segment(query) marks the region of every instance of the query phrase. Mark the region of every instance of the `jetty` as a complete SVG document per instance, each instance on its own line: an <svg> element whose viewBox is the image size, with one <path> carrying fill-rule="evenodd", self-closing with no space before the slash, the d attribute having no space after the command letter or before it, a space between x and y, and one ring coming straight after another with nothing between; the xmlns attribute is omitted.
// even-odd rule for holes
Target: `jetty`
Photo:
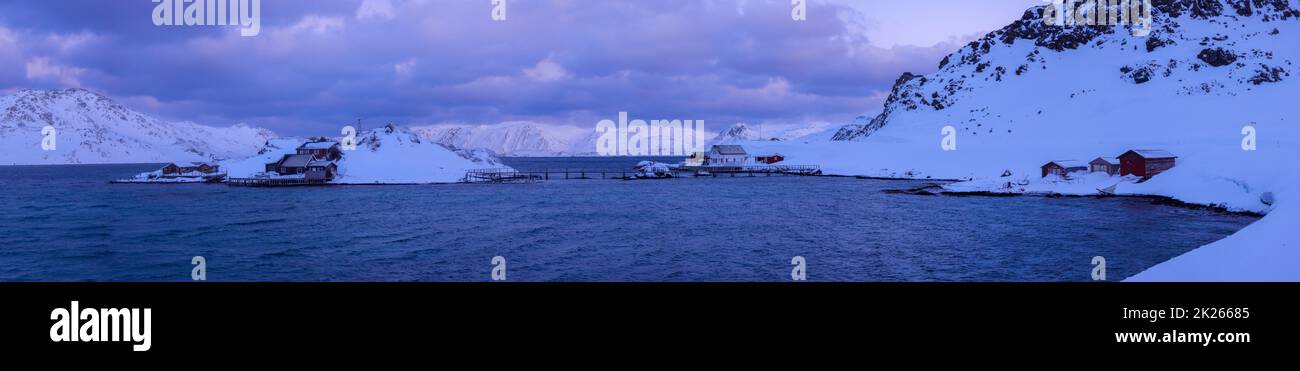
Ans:
<svg viewBox="0 0 1300 371"><path fill-rule="evenodd" d="M519 170L494 168L469 170L461 181L468 183L527 183L550 180L629 179L633 179L637 171L630 169L572 169L568 168ZM706 177L767 176L819 176L823 173L818 165L767 165L745 166L683 166L671 166L672 177Z"/></svg>
<svg viewBox="0 0 1300 371"><path fill-rule="evenodd" d="M280 187L303 186L316 186L329 185L329 181L322 179L308 179L301 177L281 178L260 177L262 178L231 178L226 181L227 185L231 187Z"/></svg>
<svg viewBox="0 0 1300 371"><path fill-rule="evenodd" d="M701 174L707 174L716 177L720 174L733 176L740 175L752 176L763 175L767 176L780 175L811 176L818 176L823 174L820 166L812 165L761 165L739 166L708 166L708 165L696 166L684 165L673 168L675 172Z"/></svg>
<svg viewBox="0 0 1300 371"><path fill-rule="evenodd" d="M523 171L508 169L476 169L468 171L462 181L472 183L524 183L551 180L553 175L556 179L592 179L597 174L603 179L608 179L617 174L613 179L625 178L631 171L627 170L595 170L573 169L547 169Z"/></svg>

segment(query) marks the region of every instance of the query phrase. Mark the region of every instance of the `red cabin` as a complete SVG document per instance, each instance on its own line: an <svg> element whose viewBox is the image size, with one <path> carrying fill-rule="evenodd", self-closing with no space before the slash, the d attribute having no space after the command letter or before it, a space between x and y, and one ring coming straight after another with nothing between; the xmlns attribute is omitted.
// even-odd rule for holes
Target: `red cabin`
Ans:
<svg viewBox="0 0 1300 371"><path fill-rule="evenodd" d="M1049 175L1056 175L1062 177L1074 172L1087 171L1088 165L1079 161L1069 160L1060 160L1050 162L1042 166L1042 177L1046 177Z"/></svg>
<svg viewBox="0 0 1300 371"><path fill-rule="evenodd" d="M1120 164L1120 175L1133 175L1144 178L1149 178L1159 174L1175 166L1177 157L1171 153L1163 150L1130 150L1119 156Z"/></svg>
<svg viewBox="0 0 1300 371"><path fill-rule="evenodd" d="M755 163L766 164L775 164L784 161L784 156L778 153L779 154L775 154L767 156L755 156Z"/></svg>
<svg viewBox="0 0 1300 371"><path fill-rule="evenodd" d="M186 165L178 165L174 163L169 163L160 169L163 176L167 177L186 176L195 176L195 174L213 174L219 172L220 166L202 162L194 162Z"/></svg>

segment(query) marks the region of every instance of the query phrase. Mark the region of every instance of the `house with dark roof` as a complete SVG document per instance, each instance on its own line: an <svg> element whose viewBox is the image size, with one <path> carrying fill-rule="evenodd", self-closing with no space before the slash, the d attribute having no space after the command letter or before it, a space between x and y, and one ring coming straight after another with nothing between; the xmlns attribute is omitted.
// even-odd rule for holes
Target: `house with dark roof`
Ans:
<svg viewBox="0 0 1300 371"><path fill-rule="evenodd" d="M710 150L705 156L706 160L706 166L729 166L740 167L745 165L749 158L749 156L742 146L738 145L713 145Z"/></svg>
<svg viewBox="0 0 1300 371"><path fill-rule="evenodd" d="M283 175L291 175L302 174L306 172L308 163L316 160L315 156L302 154L286 154L278 161L266 164L266 172L274 172Z"/></svg>
<svg viewBox="0 0 1300 371"><path fill-rule="evenodd" d="M318 142L310 142L300 145L296 150L296 154L301 155L309 155L321 159L333 161L340 159L342 155L340 143L333 141L320 141Z"/></svg>
<svg viewBox="0 0 1300 371"><path fill-rule="evenodd" d="M1177 156L1165 150L1129 150L1118 157L1120 162L1120 175L1133 175L1145 178L1149 178L1159 174L1172 168L1176 165Z"/></svg>
<svg viewBox="0 0 1300 371"><path fill-rule="evenodd" d="M337 161L323 160L313 160L306 165L304 176L305 179L311 181L328 181L333 180L337 172Z"/></svg>
<svg viewBox="0 0 1300 371"><path fill-rule="evenodd" d="M321 180L325 181L332 180L337 172L337 163L342 157L341 147L338 142L330 141L317 141L305 143L297 147L294 154L286 154L276 161L265 165L265 171L269 173L276 173L280 175L297 175L302 174L306 180Z"/></svg>

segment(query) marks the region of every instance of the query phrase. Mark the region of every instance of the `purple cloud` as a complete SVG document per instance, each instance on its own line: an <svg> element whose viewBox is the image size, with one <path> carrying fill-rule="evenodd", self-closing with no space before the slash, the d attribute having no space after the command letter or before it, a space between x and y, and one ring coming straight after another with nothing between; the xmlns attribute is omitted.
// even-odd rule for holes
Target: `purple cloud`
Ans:
<svg viewBox="0 0 1300 371"><path fill-rule="evenodd" d="M78 86L106 93L140 110L166 118L224 125L245 121L287 134L323 134L361 117L377 122L420 124L448 122L479 123L525 120L589 127L624 110L643 118L702 119L717 127L739 122L849 121L856 115L875 110L895 78L903 71L928 72L962 40L930 46L896 46L886 49L871 44L864 9L873 5L810 1L807 22L791 21L789 1L693 0L632 1L608 0L509 1L505 22L490 19L491 1L434 0L262 1L262 32L256 37L241 37L236 27L154 27L150 17L154 4L150 0L86 1L0 3L0 90ZM953 29L953 36L981 30Z"/></svg>

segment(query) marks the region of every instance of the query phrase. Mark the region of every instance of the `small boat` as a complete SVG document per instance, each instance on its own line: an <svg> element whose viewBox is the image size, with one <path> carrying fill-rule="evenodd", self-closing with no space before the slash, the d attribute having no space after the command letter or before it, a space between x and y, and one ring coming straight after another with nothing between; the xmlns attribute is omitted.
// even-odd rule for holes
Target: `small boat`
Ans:
<svg viewBox="0 0 1300 371"><path fill-rule="evenodd" d="M1111 186L1098 189L1099 195L1104 197L1115 196L1116 194L1116 185L1111 185Z"/></svg>
<svg viewBox="0 0 1300 371"><path fill-rule="evenodd" d="M712 174L710 172L702 170L698 171L695 174L696 177L703 177L712 176Z"/></svg>

